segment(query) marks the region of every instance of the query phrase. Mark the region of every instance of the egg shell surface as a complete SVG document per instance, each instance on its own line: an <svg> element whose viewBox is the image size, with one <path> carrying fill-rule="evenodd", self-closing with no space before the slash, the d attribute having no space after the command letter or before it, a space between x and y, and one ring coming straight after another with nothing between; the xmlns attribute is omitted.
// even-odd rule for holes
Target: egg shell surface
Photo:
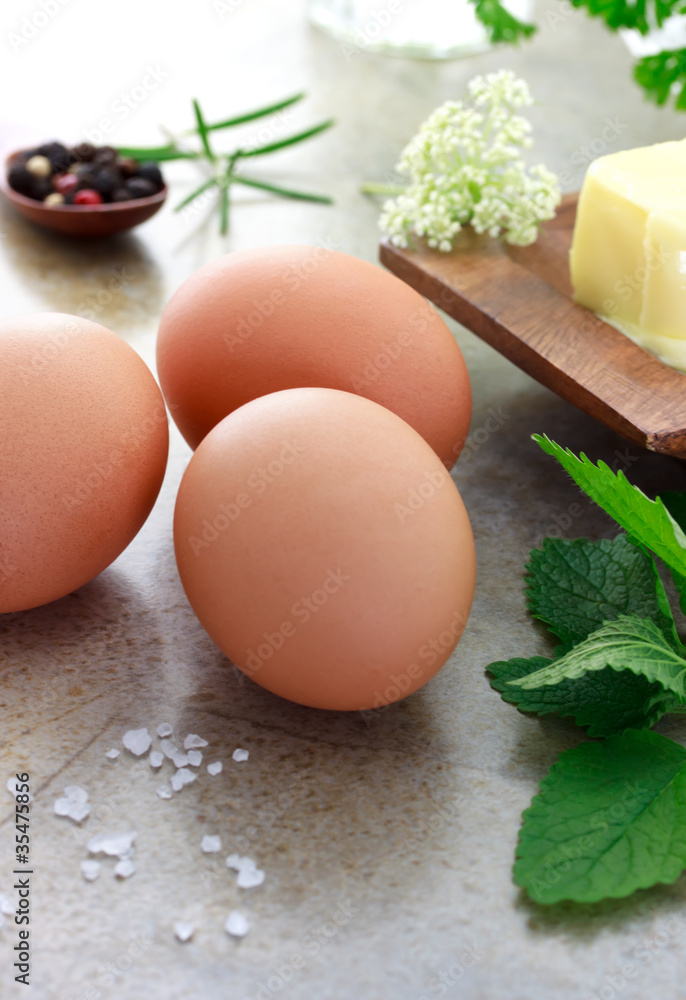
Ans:
<svg viewBox="0 0 686 1000"><path fill-rule="evenodd" d="M464 358L447 325L425 299L403 281L379 267L349 255L320 247L288 245L256 248L225 255L201 268L180 287L164 310L158 333L157 362L160 384L171 413L187 443L194 448L224 416L256 397L290 388L311 386L335 388L361 394L391 409L416 429L450 469L459 455L467 435L471 413L471 389Z"/></svg>
<svg viewBox="0 0 686 1000"><path fill-rule="evenodd" d="M468 516L456 486L432 449L406 422L380 405L360 396L324 387L286 390L254 400L226 417L206 436L191 459L178 492L174 524L175 551L182 584L197 617L221 650L245 673L268 690L302 705L337 710L374 709L413 692L429 680L449 657L463 631L473 599L476 568L474 544Z"/></svg>
<svg viewBox="0 0 686 1000"><path fill-rule="evenodd" d="M162 484L168 453L168 423L162 395L148 367L129 345L108 329L83 318L55 313L39 313L0 320L0 447L3 461L0 479L0 612L23 611L63 597L100 573L123 551L145 522Z"/></svg>

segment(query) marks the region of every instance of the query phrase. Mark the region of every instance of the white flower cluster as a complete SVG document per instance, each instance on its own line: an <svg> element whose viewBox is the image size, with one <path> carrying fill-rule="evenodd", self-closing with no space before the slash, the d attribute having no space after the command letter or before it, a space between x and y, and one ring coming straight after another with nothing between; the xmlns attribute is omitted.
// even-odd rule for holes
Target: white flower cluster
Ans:
<svg viewBox="0 0 686 1000"><path fill-rule="evenodd" d="M509 71L504 71L474 78L468 85L469 101L447 102L432 113L403 152L396 170L412 179L404 192L384 205L380 225L395 246L407 247L410 235L426 238L429 246L446 252L451 250L454 236L469 223L476 232L496 237L503 233L506 242L525 246L536 240L539 222L553 217L560 198L559 184L555 175L540 164L527 170L519 151L531 145L529 121L513 112L533 102L528 85Z"/></svg>

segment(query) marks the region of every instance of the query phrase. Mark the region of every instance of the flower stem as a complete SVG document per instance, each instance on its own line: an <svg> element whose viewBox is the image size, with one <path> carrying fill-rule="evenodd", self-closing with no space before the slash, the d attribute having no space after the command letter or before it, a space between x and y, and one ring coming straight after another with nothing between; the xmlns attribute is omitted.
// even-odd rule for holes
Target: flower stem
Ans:
<svg viewBox="0 0 686 1000"><path fill-rule="evenodd" d="M396 196L402 194L406 189L406 185L397 185L372 182L366 182L361 185L360 190L363 194Z"/></svg>

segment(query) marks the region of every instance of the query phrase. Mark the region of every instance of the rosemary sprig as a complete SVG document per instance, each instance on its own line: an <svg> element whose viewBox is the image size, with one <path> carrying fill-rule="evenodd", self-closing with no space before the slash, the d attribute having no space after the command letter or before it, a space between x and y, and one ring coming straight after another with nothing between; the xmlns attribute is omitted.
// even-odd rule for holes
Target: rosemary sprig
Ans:
<svg viewBox="0 0 686 1000"><path fill-rule="evenodd" d="M228 231L232 185L236 183L290 199L322 204L331 204L332 200L329 196L295 190L237 173L237 166L244 159L270 154L310 139L329 129L334 123L333 118L287 137L256 147L240 147L229 153L216 153L210 139L210 133L250 122L290 107L304 98L303 92L280 101L228 119L212 123L207 121L197 100L192 102L196 127L183 134L200 140L201 150L190 150L173 136L166 145L143 147L118 147L119 155L159 163L177 160L194 160L206 169L210 167L211 175L174 207L176 212L181 211L203 194L217 187L220 219L220 231L223 235Z"/></svg>

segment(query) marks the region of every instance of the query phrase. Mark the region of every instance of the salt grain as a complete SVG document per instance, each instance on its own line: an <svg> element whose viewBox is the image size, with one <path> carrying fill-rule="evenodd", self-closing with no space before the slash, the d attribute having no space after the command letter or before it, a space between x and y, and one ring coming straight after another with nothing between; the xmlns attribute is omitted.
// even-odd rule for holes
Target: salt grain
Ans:
<svg viewBox="0 0 686 1000"><path fill-rule="evenodd" d="M180 752L178 747L170 739L162 739L160 743L159 748L166 757L171 758L175 754Z"/></svg>
<svg viewBox="0 0 686 1000"><path fill-rule="evenodd" d="M123 879L131 877L135 872L135 863L128 859L117 861L114 870L115 876Z"/></svg>
<svg viewBox="0 0 686 1000"><path fill-rule="evenodd" d="M221 851L221 840L220 836L207 835L202 838L201 848L204 853L213 853Z"/></svg>
<svg viewBox="0 0 686 1000"><path fill-rule="evenodd" d="M163 785L158 787L156 791L158 796L162 799L172 799L172 791L168 785Z"/></svg>
<svg viewBox="0 0 686 1000"><path fill-rule="evenodd" d="M233 910L229 915L225 924L225 929L228 934L234 937L244 937L248 932L250 928L249 922L243 914L239 911Z"/></svg>
<svg viewBox="0 0 686 1000"><path fill-rule="evenodd" d="M156 769L162 766L164 760L164 756L161 752L157 751L153 751L150 753L149 760L150 766L155 769Z"/></svg>
<svg viewBox="0 0 686 1000"><path fill-rule="evenodd" d="M120 755L120 751L114 748L107 750L105 756L109 759L114 760Z"/></svg>
<svg viewBox="0 0 686 1000"><path fill-rule="evenodd" d="M122 740L124 747L136 756L140 756L148 751L153 741L146 727L136 730L130 730L126 732Z"/></svg>
<svg viewBox="0 0 686 1000"><path fill-rule="evenodd" d="M189 765L196 767L202 763L203 756L202 752L198 750L190 750L187 755Z"/></svg>
<svg viewBox="0 0 686 1000"><path fill-rule="evenodd" d="M159 725L156 730L157 734L160 738L168 737L172 734L173 730L172 726L166 723Z"/></svg>
<svg viewBox="0 0 686 1000"><path fill-rule="evenodd" d="M214 776L222 772L223 766L222 762L218 761L210 763L207 767L207 771L210 775Z"/></svg>
<svg viewBox="0 0 686 1000"><path fill-rule="evenodd" d="M89 815L90 811L90 807L88 803L88 792L80 786L74 785L66 787L64 797L57 799L54 804L54 811L56 815L69 818L75 823L79 823Z"/></svg>
<svg viewBox="0 0 686 1000"><path fill-rule="evenodd" d="M182 767L171 777L171 785L174 791L179 792L183 786L192 782L197 778L197 774L191 771L187 767Z"/></svg>
<svg viewBox="0 0 686 1000"><path fill-rule="evenodd" d="M88 851L93 854L102 853L106 854L110 856L122 857L127 854L131 850L133 843L137 836L137 831L127 831L129 832L109 833L100 833L91 838L87 845Z"/></svg>
<svg viewBox="0 0 686 1000"><path fill-rule="evenodd" d="M80 868L83 876L86 881L94 881L99 877L101 866L100 862L93 860L85 860L80 863Z"/></svg>
<svg viewBox="0 0 686 1000"><path fill-rule="evenodd" d="M181 942L185 942L191 939L195 930L194 925L188 922L180 921L176 921L173 926L175 937Z"/></svg>
<svg viewBox="0 0 686 1000"><path fill-rule="evenodd" d="M234 750L232 757L234 761L239 762L247 761L249 757L249 753L246 749L239 749Z"/></svg>
<svg viewBox="0 0 686 1000"><path fill-rule="evenodd" d="M234 854L227 857L225 862L227 867L238 872L237 881L238 888L250 888L258 886L264 882L265 876L265 872L257 868L255 863L251 858Z"/></svg>
<svg viewBox="0 0 686 1000"><path fill-rule="evenodd" d="M188 750L191 749L197 749L206 747L209 745L207 741L203 739L197 734L188 734L184 740L184 749Z"/></svg>
<svg viewBox="0 0 686 1000"><path fill-rule="evenodd" d="M0 913L6 915L10 916L15 914L15 906L7 896L3 894L0 894Z"/></svg>

